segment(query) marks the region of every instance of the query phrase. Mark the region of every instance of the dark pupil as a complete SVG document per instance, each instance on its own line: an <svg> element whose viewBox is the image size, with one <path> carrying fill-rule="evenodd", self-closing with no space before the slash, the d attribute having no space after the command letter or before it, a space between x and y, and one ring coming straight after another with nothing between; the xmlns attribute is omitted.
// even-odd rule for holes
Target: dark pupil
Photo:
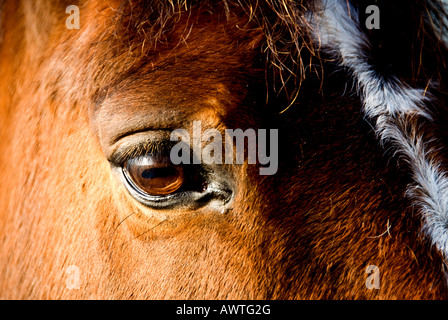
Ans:
<svg viewBox="0 0 448 320"><path fill-rule="evenodd" d="M177 174L177 172L174 168L170 167L165 167L161 168L152 168L144 170L141 175L143 179L148 179L163 178L170 177Z"/></svg>

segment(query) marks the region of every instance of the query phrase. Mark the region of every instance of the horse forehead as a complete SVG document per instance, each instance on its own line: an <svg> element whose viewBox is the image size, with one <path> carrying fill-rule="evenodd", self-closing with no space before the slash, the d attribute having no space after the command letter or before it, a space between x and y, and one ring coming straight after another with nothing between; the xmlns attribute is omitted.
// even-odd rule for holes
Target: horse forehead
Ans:
<svg viewBox="0 0 448 320"><path fill-rule="evenodd" d="M256 36L247 43L241 42L241 38L225 35L217 23L209 22L206 28L194 27L180 44L174 40L174 47L162 47L148 56L142 67L131 73L117 74L115 85L106 85L100 89L100 96L93 105L91 116L94 128L102 131L101 136L108 144L125 131L153 129L180 128L187 123L197 119L206 122L208 127L216 127L231 113L249 113L243 102L249 93L249 86L253 79L259 81L264 75L264 69L255 65L253 57L257 54L254 46L260 39ZM220 37L220 44L216 43L217 33Z"/></svg>

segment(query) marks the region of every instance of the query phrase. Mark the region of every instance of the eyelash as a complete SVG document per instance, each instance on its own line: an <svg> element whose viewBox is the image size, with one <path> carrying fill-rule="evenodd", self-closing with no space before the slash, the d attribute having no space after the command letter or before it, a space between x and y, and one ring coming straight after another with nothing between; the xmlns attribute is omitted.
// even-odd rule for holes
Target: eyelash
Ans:
<svg viewBox="0 0 448 320"><path fill-rule="evenodd" d="M173 144L171 141L156 141L158 142L150 141L144 141L126 148L122 152L118 151L113 154L109 161L118 167L122 167L126 162L134 158L152 154L169 154Z"/></svg>

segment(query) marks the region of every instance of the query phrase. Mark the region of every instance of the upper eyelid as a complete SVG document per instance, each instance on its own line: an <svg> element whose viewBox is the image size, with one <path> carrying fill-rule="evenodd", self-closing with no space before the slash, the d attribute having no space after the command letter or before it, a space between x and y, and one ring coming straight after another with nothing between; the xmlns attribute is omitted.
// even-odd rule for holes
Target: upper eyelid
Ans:
<svg viewBox="0 0 448 320"><path fill-rule="evenodd" d="M170 139L170 130L150 130L143 132L135 132L125 136L108 147L105 151L108 161L117 166L121 166L126 161L134 157L152 153L169 153L169 151L173 145L173 143Z"/></svg>
<svg viewBox="0 0 448 320"><path fill-rule="evenodd" d="M169 155L171 147L174 146L172 142L168 140L157 140L155 141L148 140L144 141L141 141L137 143L130 144L126 144L122 145L115 150L108 159L112 163L117 166L121 166L127 161L133 158L149 154L165 154Z"/></svg>

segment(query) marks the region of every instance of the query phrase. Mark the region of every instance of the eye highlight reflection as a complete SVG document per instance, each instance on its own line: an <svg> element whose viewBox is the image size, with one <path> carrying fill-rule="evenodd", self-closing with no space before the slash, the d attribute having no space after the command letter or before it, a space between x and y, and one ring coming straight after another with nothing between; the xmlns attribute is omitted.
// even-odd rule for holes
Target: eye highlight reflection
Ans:
<svg viewBox="0 0 448 320"><path fill-rule="evenodd" d="M149 154L127 160L123 166L123 171L127 180L139 191L151 196L164 196L172 194L179 190L183 185L185 181L185 176L184 167L181 165L173 165L168 156L154 155Z"/></svg>

